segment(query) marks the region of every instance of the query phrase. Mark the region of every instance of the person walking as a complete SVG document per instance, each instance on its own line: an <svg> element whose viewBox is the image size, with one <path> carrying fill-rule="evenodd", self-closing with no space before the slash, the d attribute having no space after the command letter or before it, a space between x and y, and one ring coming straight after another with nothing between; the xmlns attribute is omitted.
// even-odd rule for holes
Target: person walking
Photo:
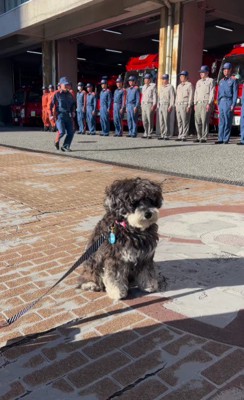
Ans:
<svg viewBox="0 0 244 400"><path fill-rule="evenodd" d="M85 134L86 128L85 118L86 104L86 100L87 94L85 90L84 89L84 84L81 82L80 81L77 85L78 92L77 93L76 97L77 109L76 107L77 115L77 121L79 129L78 133L81 134Z"/></svg>
<svg viewBox="0 0 244 400"><path fill-rule="evenodd" d="M144 133L142 137L142 138L146 138L151 139L153 131L154 121L154 116L157 105L157 93L156 84L152 82L152 77L150 73L146 73L144 77L144 84L142 88L141 108L142 112L142 121L144 129Z"/></svg>
<svg viewBox="0 0 244 400"><path fill-rule="evenodd" d="M188 71L181 71L179 75L180 77L180 83L177 87L176 96L176 113L178 128L178 137L175 141L186 141L189 132L189 128L194 95L194 88L192 84L188 79L189 75Z"/></svg>
<svg viewBox="0 0 244 400"><path fill-rule="evenodd" d="M231 78L232 64L228 62L223 64L223 73L224 77L219 81L218 96L219 122L218 142L217 140L214 144L228 144L229 142L231 131L233 115L234 108L237 100L238 93L238 89L237 80Z"/></svg>
<svg viewBox="0 0 244 400"><path fill-rule="evenodd" d="M242 86L242 96L241 101L242 105L241 110L241 118L240 125L241 135L240 142L237 143L237 145L244 145L244 83Z"/></svg>
<svg viewBox="0 0 244 400"><path fill-rule="evenodd" d="M88 127L88 135L95 135L96 133L96 111L97 101L95 92L93 92L93 85L89 82L86 86L88 93L87 92L86 103L86 119Z"/></svg>
<svg viewBox="0 0 244 400"><path fill-rule="evenodd" d="M137 137L137 128L138 114L140 103L140 92L138 86L136 86L136 80L135 76L130 76L128 80L129 84L129 88L127 88L126 106L127 118L128 128L129 132L127 136L128 137L133 137L133 138Z"/></svg>
<svg viewBox="0 0 244 400"><path fill-rule="evenodd" d="M42 89L43 92L42 97L42 119L44 127L44 131L48 131L50 126L49 114L48 105L48 100L49 96L48 89L46 86L43 86Z"/></svg>
<svg viewBox="0 0 244 400"><path fill-rule="evenodd" d="M111 92L108 88L107 80L106 79L102 79L101 81L101 85L102 89L100 93L100 122L102 130L102 131L99 136L109 136L110 128L110 112L112 101L112 96Z"/></svg>
<svg viewBox="0 0 244 400"><path fill-rule="evenodd" d="M169 82L169 75L165 73L162 77L162 84L159 91L158 110L159 114L160 136L157 140L169 140L170 132L170 116L172 112L174 106L175 98L175 92L174 88Z"/></svg>
<svg viewBox="0 0 244 400"><path fill-rule="evenodd" d="M123 87L123 79L119 76L116 80L116 84L117 88L114 93L113 104L113 119L114 123L115 131L114 137L117 137L122 136L123 132L123 125L122 121L125 108L126 100L126 91Z"/></svg>
<svg viewBox="0 0 244 400"><path fill-rule="evenodd" d="M205 65L202 65L199 71L200 75L200 79L197 81L194 96L195 123L196 130L197 134L197 139L193 140L196 142L206 143L209 132L209 124L210 114L212 107L214 99L214 83L213 79L209 77L209 67Z"/></svg>
<svg viewBox="0 0 244 400"><path fill-rule="evenodd" d="M64 142L61 148L62 151L71 151L70 147L73 139L73 125L72 120L75 116L75 109L76 105L73 96L68 89L70 82L66 77L60 78L60 83L61 89L55 93L50 107L51 119L54 118L53 114L53 110L56 109L57 119L57 125L58 133L56 137L55 144L56 149L59 149L60 139L66 134Z"/></svg>

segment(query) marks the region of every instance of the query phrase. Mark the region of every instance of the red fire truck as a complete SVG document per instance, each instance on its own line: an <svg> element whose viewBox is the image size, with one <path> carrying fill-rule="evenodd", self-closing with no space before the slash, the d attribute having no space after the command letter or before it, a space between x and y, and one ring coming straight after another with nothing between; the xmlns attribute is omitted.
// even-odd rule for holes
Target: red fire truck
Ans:
<svg viewBox="0 0 244 400"><path fill-rule="evenodd" d="M29 87L23 87L16 91L14 95L13 101L11 106L12 120L13 125L25 126L25 125L29 126L42 125L42 111L41 94L39 91Z"/></svg>
<svg viewBox="0 0 244 400"><path fill-rule="evenodd" d="M148 54L146 55L142 55L138 57L131 57L126 65L126 71L124 79L124 86L128 88L128 79L131 75L135 76L137 80L137 84L141 90L144 83L144 75L149 72L152 76L152 80L155 84L157 82L158 66L158 54ZM141 111L139 108L138 125L140 128L142 125ZM126 125L126 120L127 116L125 112L124 117L124 125ZM156 123L156 117L155 120Z"/></svg>
<svg viewBox="0 0 244 400"><path fill-rule="evenodd" d="M217 128L219 120L219 114L217 105L218 91L218 85L219 81L223 78L223 74L222 69L224 63L229 62L233 65L232 73L236 75L232 79L237 79L238 83L238 96L235 108L234 107L234 112L232 124L233 127L240 127L241 109L241 100L244 81L244 44L240 44L234 45L233 49L226 55L224 57L221 65L219 71L216 88L215 94L214 109L212 124Z"/></svg>
<svg viewBox="0 0 244 400"><path fill-rule="evenodd" d="M157 83L156 82L157 78L158 64L158 54L148 54L146 55L142 55L138 57L134 57L130 58L126 66L125 83L127 86L128 79L130 75L134 75L137 79L137 83L140 88L144 85L143 78L145 74L146 73L151 73L153 82Z"/></svg>

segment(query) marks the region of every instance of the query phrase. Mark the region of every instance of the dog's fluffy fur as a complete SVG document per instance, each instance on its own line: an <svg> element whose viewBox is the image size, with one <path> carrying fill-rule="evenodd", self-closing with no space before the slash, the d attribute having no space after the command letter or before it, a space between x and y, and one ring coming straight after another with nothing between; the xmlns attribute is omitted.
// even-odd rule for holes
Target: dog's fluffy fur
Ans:
<svg viewBox="0 0 244 400"><path fill-rule="evenodd" d="M81 267L81 280L80 284L82 289L96 291L106 290L110 298L118 300L127 296L130 282L134 282L139 288L148 292L155 292L158 288L158 281L153 259L158 239L157 226L158 213L162 203L162 191L160 185L146 179L136 178L115 181L111 186L106 189L106 196L104 205L106 210L104 217L97 224L88 245L89 246L93 243L103 234L108 237L111 230L111 226L115 226L116 232L116 243L111 245L107 239L94 255L89 258Z"/></svg>

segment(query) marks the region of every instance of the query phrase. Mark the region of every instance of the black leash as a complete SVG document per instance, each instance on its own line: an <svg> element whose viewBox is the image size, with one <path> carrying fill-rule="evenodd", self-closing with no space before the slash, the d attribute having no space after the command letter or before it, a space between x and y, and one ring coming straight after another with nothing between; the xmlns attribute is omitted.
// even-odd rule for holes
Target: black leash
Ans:
<svg viewBox="0 0 244 400"><path fill-rule="evenodd" d="M31 309L63 280L69 275L79 266L86 260L94 253L95 253L106 239L107 239L105 235L101 235L98 240L91 245L82 255L65 274L53 285L42 295L37 299L35 300L26 307L14 315L2 322L0 320L0 328L8 327L9 326L15 322L25 314Z"/></svg>

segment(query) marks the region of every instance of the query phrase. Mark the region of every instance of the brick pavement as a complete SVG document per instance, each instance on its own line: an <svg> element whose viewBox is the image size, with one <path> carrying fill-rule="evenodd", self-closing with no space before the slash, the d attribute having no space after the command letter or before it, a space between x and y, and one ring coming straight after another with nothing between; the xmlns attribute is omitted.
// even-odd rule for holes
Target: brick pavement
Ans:
<svg viewBox="0 0 244 400"><path fill-rule="evenodd" d="M241 312L237 314L236 309L226 312L227 323L220 322L218 326L212 325L208 315L202 320L181 311L186 305L178 301L178 308L174 308L174 296L168 296L167 292L146 296L134 290L126 301L115 302L108 298L105 293L82 292L76 288L78 269L32 310L15 324L0 331L1 352L0 367L0 400L7 400L25 398L32 400L47 399L65 399L102 400L115 399L182 400L187 399L244 400L244 356L241 329ZM238 222L243 214L244 188L172 177L63 157L0 148L1 185L0 192L0 261L1 265L0 296L1 313L5 318L21 309L57 279L82 253L91 230L103 212L102 204L105 187L116 178L139 176L151 178L163 184L165 204L160 217L160 231L161 237L157 258L165 251L169 264L173 250L181 260L183 269L185 259L189 274L194 273L193 248L200 254L214 244L213 254L218 247L218 259L226 261L223 255L221 229L227 229L228 245L238 232ZM190 219L193 208L196 213L212 212L219 230L213 238L202 223L199 219L204 234L193 236L194 224ZM178 226L176 235L169 232L168 219L174 223L180 223L182 214L188 216L192 230ZM225 250L234 254L230 260L233 264L241 254L241 239L239 248L232 245ZM244 294L235 281L226 295L232 290L236 299ZM226 213L231 216L232 228L228 224ZM220 293L220 287L212 289Z"/></svg>

